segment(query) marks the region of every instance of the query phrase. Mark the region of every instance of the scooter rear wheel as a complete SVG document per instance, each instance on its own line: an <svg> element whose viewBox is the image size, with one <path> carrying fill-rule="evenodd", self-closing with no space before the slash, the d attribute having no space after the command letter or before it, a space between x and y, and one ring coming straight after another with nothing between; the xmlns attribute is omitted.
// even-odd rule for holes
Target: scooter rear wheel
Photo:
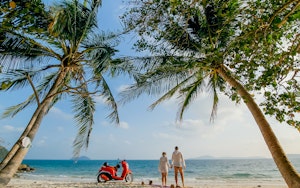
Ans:
<svg viewBox="0 0 300 188"><path fill-rule="evenodd" d="M97 179L98 183L103 183L107 181L111 180L111 175L105 172L102 172L98 174Z"/></svg>
<svg viewBox="0 0 300 188"><path fill-rule="evenodd" d="M128 182L132 182L133 180L133 174L132 173L128 173L125 178L125 181Z"/></svg>

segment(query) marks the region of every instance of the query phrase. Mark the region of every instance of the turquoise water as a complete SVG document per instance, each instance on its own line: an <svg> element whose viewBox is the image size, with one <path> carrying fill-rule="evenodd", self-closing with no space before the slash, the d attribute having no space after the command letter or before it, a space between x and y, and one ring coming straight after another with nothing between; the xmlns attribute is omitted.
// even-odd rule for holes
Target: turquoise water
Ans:
<svg viewBox="0 0 300 188"><path fill-rule="evenodd" d="M223 160L186 160L187 167L185 171L185 176L186 182L189 182L193 184L200 184L213 182L221 184L225 182L239 183L256 182L275 182L283 183L283 180L272 159L229 159ZM21 178L41 180L83 181L96 182L96 175L100 166L105 162L107 162L111 165L116 165L118 161L116 160L84 160L75 162L71 160L24 160L23 163L35 168L35 171L30 173L24 173L20 174ZM156 182L160 182L160 175L158 171L158 160L127 160L134 176L134 181L137 182L152 180ZM295 167L300 171L300 159L293 159L292 162ZM172 168L169 173L169 181L173 181L174 174ZM122 174L120 169L118 174Z"/></svg>

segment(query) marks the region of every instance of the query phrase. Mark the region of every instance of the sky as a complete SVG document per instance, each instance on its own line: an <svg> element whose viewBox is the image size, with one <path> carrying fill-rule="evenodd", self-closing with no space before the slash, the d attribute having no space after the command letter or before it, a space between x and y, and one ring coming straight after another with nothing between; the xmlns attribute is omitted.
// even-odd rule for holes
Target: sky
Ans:
<svg viewBox="0 0 300 188"><path fill-rule="evenodd" d="M210 116L212 104L212 97L204 93L203 95L199 95L195 102L187 110L181 124L176 123L176 117L178 106L178 102L175 98L165 102L151 111L147 108L155 101L155 97L144 96L119 108L121 122L119 126L113 125L105 117L109 114L101 99L96 99L97 105L95 116L95 121L88 149L82 151L81 155L94 159L159 159L164 150L169 157L174 150L174 146L178 146L185 159L195 158L201 156L228 157L272 157L264 141L259 129L250 113L244 104L236 104L230 101L227 97L220 94L220 99L217 116L214 122L210 122ZM66 100L60 102L52 108L44 119L39 130L34 139L25 159L72 159L73 151L72 145L77 132L77 128L74 121L70 101ZM34 107L30 107L13 118L0 119L0 132L1 144L9 149L21 135L32 114ZM107 31L118 31L123 28L119 18L126 7L122 0L103 0L103 5L99 12L99 20L100 28ZM286 154L300 154L300 135L297 130L285 124L281 124L268 116L267 118ZM0 114L8 107L25 100L31 91L26 89L16 92L0 93ZM122 39L118 55L138 55L131 47L134 41L134 36L127 36ZM121 77L108 81L115 94L132 81ZM43 0L47 4L51 4L51 1Z"/></svg>

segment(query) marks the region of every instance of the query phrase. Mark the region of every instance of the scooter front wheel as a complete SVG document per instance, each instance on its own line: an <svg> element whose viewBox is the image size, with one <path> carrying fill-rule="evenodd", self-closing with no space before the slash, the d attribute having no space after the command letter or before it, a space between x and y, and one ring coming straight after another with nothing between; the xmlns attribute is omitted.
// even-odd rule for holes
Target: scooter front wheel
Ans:
<svg viewBox="0 0 300 188"><path fill-rule="evenodd" d="M130 184L133 180L133 174L132 173L128 173L125 178L126 183L127 182L130 182Z"/></svg>

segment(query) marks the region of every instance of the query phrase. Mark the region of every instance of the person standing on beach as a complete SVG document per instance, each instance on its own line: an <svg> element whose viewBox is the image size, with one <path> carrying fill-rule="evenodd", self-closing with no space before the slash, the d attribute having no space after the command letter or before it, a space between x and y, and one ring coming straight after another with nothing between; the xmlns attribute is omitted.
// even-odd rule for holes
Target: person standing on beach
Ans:
<svg viewBox="0 0 300 188"><path fill-rule="evenodd" d="M162 186L166 186L168 171L169 168L171 167L168 159L166 155L166 152L162 152L162 156L160 157L159 166L159 171L161 172L162 180L161 178L162 182Z"/></svg>
<svg viewBox="0 0 300 188"><path fill-rule="evenodd" d="M185 161L182 154L178 149L178 145L177 147L176 145L175 150L172 155L172 166L174 167L174 171L176 187L181 187L179 186L178 185L178 178L177 176L179 171L181 177L183 188L184 186L184 176L183 167L184 169L186 168Z"/></svg>

